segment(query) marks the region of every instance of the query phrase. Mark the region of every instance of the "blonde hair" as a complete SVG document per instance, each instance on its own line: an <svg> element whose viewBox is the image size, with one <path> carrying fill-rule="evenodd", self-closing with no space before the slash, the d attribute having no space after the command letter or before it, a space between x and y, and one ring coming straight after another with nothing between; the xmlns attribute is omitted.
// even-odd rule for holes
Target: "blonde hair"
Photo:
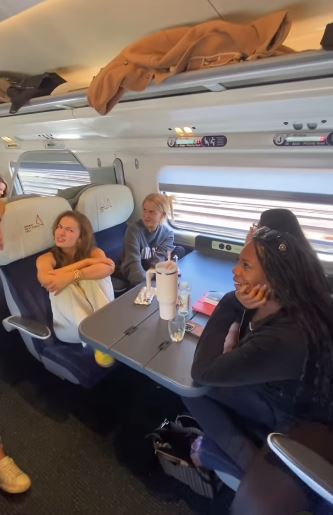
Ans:
<svg viewBox="0 0 333 515"><path fill-rule="evenodd" d="M169 197L160 193L151 193L147 195L143 201L142 206L143 207L146 201L147 202L148 201L154 203L156 207L162 214L162 221L164 222L166 219L171 207Z"/></svg>

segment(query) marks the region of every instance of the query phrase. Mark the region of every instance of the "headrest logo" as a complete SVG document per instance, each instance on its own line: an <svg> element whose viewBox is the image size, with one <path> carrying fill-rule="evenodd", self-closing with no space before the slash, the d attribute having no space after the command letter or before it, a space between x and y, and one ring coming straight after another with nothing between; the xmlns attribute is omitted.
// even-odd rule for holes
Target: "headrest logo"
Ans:
<svg viewBox="0 0 333 515"><path fill-rule="evenodd" d="M112 206L110 199L111 198L106 197L108 198L102 200L99 209L101 213L102 213L107 210L113 207Z"/></svg>
<svg viewBox="0 0 333 515"><path fill-rule="evenodd" d="M36 216L35 223L25 225L24 227L24 231L27 233L31 232L32 230L44 225L44 223L39 215L37 214Z"/></svg>

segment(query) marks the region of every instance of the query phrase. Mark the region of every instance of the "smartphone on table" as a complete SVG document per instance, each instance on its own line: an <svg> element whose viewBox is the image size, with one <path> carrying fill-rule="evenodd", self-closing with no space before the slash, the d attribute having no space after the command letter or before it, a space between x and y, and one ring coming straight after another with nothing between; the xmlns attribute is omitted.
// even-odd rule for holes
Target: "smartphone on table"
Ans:
<svg viewBox="0 0 333 515"><path fill-rule="evenodd" d="M204 329L204 326L193 321L187 321L185 327L185 332L192 335L197 337L199 339Z"/></svg>

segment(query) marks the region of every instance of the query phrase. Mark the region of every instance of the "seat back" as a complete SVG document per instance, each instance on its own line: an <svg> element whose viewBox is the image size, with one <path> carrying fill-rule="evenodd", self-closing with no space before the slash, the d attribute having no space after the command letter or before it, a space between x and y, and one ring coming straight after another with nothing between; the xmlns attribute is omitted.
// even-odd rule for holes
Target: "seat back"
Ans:
<svg viewBox="0 0 333 515"><path fill-rule="evenodd" d="M59 197L35 197L18 199L8 203L3 220L4 250L0 252L0 272L7 304L11 314L22 316L35 320L48 326L51 330L51 336L46 340L40 340L21 331L21 336L30 352L43 363L46 368L56 375L60 377L87 387L92 386L106 374L105 370L100 368L95 362L92 350L79 345L71 345L58 341L52 329L52 313L48 293L38 282L36 272L36 259L38 255L44 252L53 245L52 227L55 219L60 213L71 209L67 200Z"/></svg>
<svg viewBox="0 0 333 515"><path fill-rule="evenodd" d="M131 214L134 208L134 203L131 191L127 186L116 184L106 184L88 188L81 193L77 204L76 209L87 216L92 224L95 235L97 246L103 249L107 256L114 260L116 264L119 263L123 253L124 243L124 237L127 226L127 221Z"/></svg>
<svg viewBox="0 0 333 515"><path fill-rule="evenodd" d="M64 198L69 202L73 209L74 209L77 204L79 197L83 191L93 186L90 183L89 185L77 186L72 187L64 189L58 189L57 194L58 197L60 197Z"/></svg>
<svg viewBox="0 0 333 515"><path fill-rule="evenodd" d="M39 254L53 245L52 226L57 215L63 211L70 209L68 202L63 199L39 197L27 198L23 197L7 203L5 215L3 219L3 229L5 245L4 250L0 252L0 272L4 289L5 297L10 313L35 319L51 327L52 323L52 315L47 292L39 285L36 274L36 259ZM36 358L41 359L43 344L38 340L22 334L24 340L29 350Z"/></svg>
<svg viewBox="0 0 333 515"><path fill-rule="evenodd" d="M332 456L333 458L332 445L333 431L331 427L316 423L303 423L295 427L292 432L292 437L279 433L272 433L268 435L267 441L270 448L290 470L306 484L311 489L333 506L333 467Z"/></svg>

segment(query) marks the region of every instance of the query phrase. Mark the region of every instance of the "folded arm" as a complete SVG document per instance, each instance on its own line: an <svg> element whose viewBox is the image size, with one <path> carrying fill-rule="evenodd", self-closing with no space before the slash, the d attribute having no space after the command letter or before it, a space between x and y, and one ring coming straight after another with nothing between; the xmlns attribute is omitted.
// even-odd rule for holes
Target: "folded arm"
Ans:
<svg viewBox="0 0 333 515"><path fill-rule="evenodd" d="M229 292L221 299L207 323L197 345L193 365L192 371L195 370L214 357L221 355L225 350L225 341L227 337L229 342L231 336L229 333L231 325L240 322L244 311L243 307L238 301L235 296L235 292Z"/></svg>
<svg viewBox="0 0 333 515"><path fill-rule="evenodd" d="M222 349L223 343L210 345L207 341L207 347L196 353L192 367L192 378L199 383L214 386L236 386L265 383L275 381L298 379L301 373L306 355L306 341L297 327L291 329L267 326L244 337L243 341L229 352L223 353Z"/></svg>
<svg viewBox="0 0 333 515"><path fill-rule="evenodd" d="M83 279L92 280L101 279L110 275L113 273L115 266L113 261L105 256L104 252L100 249L96 248L92 251L91 257L78 261L66 266L55 269L56 264L53 254L49 252L40 256L37 260L37 277L41 285L51 292L57 294L67 286L75 281Z"/></svg>

